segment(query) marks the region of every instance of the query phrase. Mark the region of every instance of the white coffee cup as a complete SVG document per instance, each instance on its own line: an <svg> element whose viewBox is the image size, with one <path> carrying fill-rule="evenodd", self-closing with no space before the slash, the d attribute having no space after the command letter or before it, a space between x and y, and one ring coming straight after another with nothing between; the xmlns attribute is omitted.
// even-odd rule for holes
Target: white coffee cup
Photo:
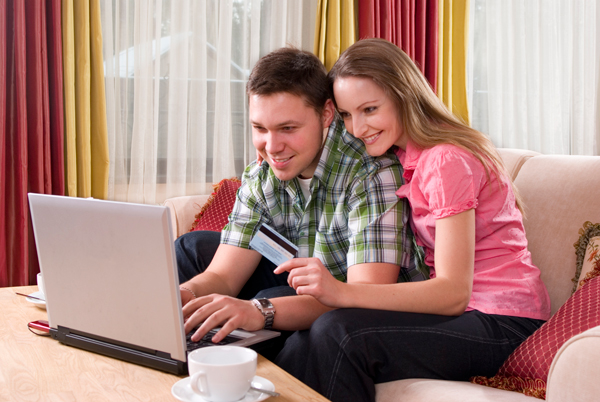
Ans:
<svg viewBox="0 0 600 402"><path fill-rule="evenodd" d="M42 275L41 273L38 273L36 278L37 282L38 290L42 293L46 292L45 291Z"/></svg>
<svg viewBox="0 0 600 402"><path fill-rule="evenodd" d="M257 354L253 349L235 346L211 346L195 350L188 355L188 367L190 375L190 385L193 391L207 401L216 402L226 402L237 401L243 398L250 389L251 382L256 373L257 361Z"/></svg>

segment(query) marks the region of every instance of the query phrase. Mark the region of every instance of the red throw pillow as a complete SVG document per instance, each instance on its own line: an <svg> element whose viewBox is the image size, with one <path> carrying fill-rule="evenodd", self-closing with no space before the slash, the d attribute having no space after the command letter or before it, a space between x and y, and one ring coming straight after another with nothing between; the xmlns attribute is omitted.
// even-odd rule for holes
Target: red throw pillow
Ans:
<svg viewBox="0 0 600 402"><path fill-rule="evenodd" d="M492 387L518 392L545 400L546 384L548 375L551 364L557 352L566 341L592 327L600 325L600 305L598 301L600 296L600 268L595 268L588 276L583 284L552 317L518 347L503 364L495 376L491 378L481 377L471 377L471 382Z"/></svg>
<svg viewBox="0 0 600 402"><path fill-rule="evenodd" d="M228 217L232 210L235 202L237 190L241 185L241 181L235 177L230 179L224 179L213 187L214 191L195 218L191 231L203 230L220 232L228 222Z"/></svg>

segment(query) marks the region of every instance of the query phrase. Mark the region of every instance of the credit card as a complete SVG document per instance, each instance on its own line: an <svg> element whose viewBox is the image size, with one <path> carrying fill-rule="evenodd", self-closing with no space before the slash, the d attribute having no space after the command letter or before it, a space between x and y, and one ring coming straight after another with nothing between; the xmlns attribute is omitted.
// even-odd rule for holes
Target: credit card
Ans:
<svg viewBox="0 0 600 402"><path fill-rule="evenodd" d="M298 251L298 247L292 243L272 228L266 224L262 224L250 243L250 247L263 255L277 266L295 257Z"/></svg>

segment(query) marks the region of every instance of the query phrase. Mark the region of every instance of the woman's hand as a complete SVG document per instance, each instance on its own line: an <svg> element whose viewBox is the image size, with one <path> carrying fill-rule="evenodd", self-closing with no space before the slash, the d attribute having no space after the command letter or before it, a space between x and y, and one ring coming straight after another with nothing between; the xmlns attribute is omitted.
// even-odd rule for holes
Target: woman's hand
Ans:
<svg viewBox="0 0 600 402"><path fill-rule="evenodd" d="M311 295L321 303L329 307L339 307L344 294L344 284L333 277L318 258L294 258L282 264L275 269L274 273L280 274L286 271L289 272L288 284L295 289L298 295Z"/></svg>
<svg viewBox="0 0 600 402"><path fill-rule="evenodd" d="M188 302L182 309L185 323L184 327L186 334L200 324L200 326L192 336L192 341L197 342L208 332L217 327L222 327L213 337L212 341L216 343L223 339L234 330L240 328L249 331L261 330L264 326L264 317L251 301L242 300L228 296L216 294L199 297Z"/></svg>

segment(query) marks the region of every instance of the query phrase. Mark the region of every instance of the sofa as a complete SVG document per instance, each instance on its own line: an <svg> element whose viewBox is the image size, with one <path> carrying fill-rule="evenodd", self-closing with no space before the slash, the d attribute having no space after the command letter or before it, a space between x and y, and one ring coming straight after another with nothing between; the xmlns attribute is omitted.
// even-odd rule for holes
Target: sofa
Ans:
<svg viewBox="0 0 600 402"><path fill-rule="evenodd" d="M500 154L525 204L525 229L534 263L540 268L542 278L549 292L553 315L571 297L576 269L576 257L573 245L578 239L584 222L600 223L600 157L588 156L544 155L531 151L511 149L499 149ZM600 326L594 326L571 338L560 347L550 365L546 385L546 400L553 402L576 402L600 400L600 381L594 379L596 373L600 372ZM376 385L377 402L437 402L497 402L535 402L536 398L517 392L466 382L423 379L407 379ZM170 209L175 237L189 231L196 215L209 196L185 196L169 199L164 202Z"/></svg>

